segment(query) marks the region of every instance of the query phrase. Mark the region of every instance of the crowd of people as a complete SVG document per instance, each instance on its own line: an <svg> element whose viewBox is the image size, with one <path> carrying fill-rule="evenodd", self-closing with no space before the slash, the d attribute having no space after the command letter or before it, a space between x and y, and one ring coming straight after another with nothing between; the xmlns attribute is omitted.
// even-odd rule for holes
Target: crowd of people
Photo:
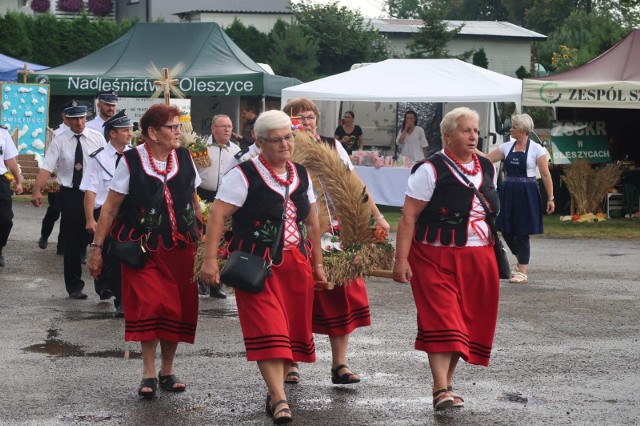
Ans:
<svg viewBox="0 0 640 426"><path fill-rule="evenodd" d="M355 175L348 151L362 148L362 130L354 122L355 114L348 110L333 137L318 134L320 112L313 101L303 98L290 100L282 111L272 110L259 113L251 106L244 110L245 125L241 134L235 133L229 115L215 114L207 144L211 165L197 168L188 149L180 146L180 109L164 105L152 105L139 120L144 142L132 147L133 123L124 110L117 111L117 93L100 93L96 119L86 122L87 108L72 101L62 109L63 124L48 148L31 195L33 205L42 206L44 185L54 172L61 188L58 196L48 200L60 207L65 289L71 299L87 299L82 276L82 251L89 246L87 264L100 300L114 298L115 316L124 317L126 341L140 342L143 366L138 392L142 398L154 398L159 387L168 392L183 392L187 384L176 375L173 367L179 343L195 343L200 293L225 299L217 257L220 240L225 240L229 252L240 251L263 257L273 263L261 293L234 290L247 361L255 361L267 389L265 407L275 424L289 423L294 416L287 400L285 383L294 385L305 379L299 363L316 362L314 335L327 335L331 349L330 381L337 385L356 385L362 378L347 364L349 338L358 328L372 325L365 281L359 277L330 291L315 291L315 281L326 281L318 210L332 205L318 205L312 177L305 167L292 161L295 148L294 131L306 132L317 144L323 144ZM525 284L530 254L528 235L542 232L540 195L535 184L535 167L539 169L548 197L545 212L554 212L553 191L544 151L527 139L534 123L527 114L513 116L512 141L485 155L477 150L479 113L467 108L456 108L445 115L439 125L444 149L427 158L427 142L414 111L406 111L397 141L404 154L416 159L409 178L398 231L393 280L410 284L418 314L415 349L427 353L433 380L433 409L463 408L464 398L454 390L454 376L459 359L485 367L489 364L497 317L500 284L489 223L497 217L497 225L518 262L510 281ZM2 251L12 226L11 191L3 172L10 171L16 178L16 193L23 192L15 146L4 130L0 130L0 249L0 266L5 266ZM387 232L391 229L371 195L367 194L372 223ZM38 245L46 249L54 214L47 213ZM497 173L493 161L504 160L507 174L503 188L497 192ZM197 245L206 233L200 276L193 274ZM212 203L205 227L198 198ZM300 127L292 125L292 115L298 118ZM156 367L158 345L161 362Z"/></svg>

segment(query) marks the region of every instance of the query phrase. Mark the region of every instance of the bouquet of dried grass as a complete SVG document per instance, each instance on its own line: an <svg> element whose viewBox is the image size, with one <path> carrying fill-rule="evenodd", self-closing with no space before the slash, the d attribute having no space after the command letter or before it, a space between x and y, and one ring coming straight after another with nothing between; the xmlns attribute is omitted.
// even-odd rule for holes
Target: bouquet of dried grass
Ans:
<svg viewBox="0 0 640 426"><path fill-rule="evenodd" d="M579 159L565 168L565 172L561 179L566 185L571 197L571 213L579 215L601 212L609 189L619 183L621 178L623 170L621 164L607 164L602 167L596 168L592 168L589 162L583 159Z"/></svg>
<svg viewBox="0 0 640 426"><path fill-rule="evenodd" d="M371 212L365 187L361 180L346 167L334 150L325 144L317 142L305 132L299 130L295 135L295 146L293 161L302 164L309 171L318 196L316 204L320 208L319 212L321 229L328 229L332 218L340 221L339 244L324 248L324 266L328 281L340 285L347 284L356 278L371 275L374 270L390 269L393 262L394 250L385 237L380 238L380 234L374 235L374 231L370 225Z"/></svg>

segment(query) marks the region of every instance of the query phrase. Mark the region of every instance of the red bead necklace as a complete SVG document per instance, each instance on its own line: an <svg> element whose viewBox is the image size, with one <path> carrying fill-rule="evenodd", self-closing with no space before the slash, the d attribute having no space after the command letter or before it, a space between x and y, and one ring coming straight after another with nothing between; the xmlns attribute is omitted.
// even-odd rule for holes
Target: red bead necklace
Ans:
<svg viewBox="0 0 640 426"><path fill-rule="evenodd" d="M480 162L477 155L473 152L472 157L474 163L474 167L472 170L468 170L457 158L449 149L445 148L445 153L448 157L452 159L459 169L464 173L471 176L475 176L481 169Z"/></svg>
<svg viewBox="0 0 640 426"><path fill-rule="evenodd" d="M156 164L149 145L150 141L146 141L144 145L149 157L150 162L151 166L155 173L161 176L166 176L171 172L173 165L173 151L170 152L167 159L166 166L165 170L160 170Z"/></svg>
<svg viewBox="0 0 640 426"><path fill-rule="evenodd" d="M289 161L286 162L286 166L288 170L288 174L289 176L287 180L282 179L265 159L261 153L259 157L260 162L264 165L274 179L280 184L284 186L288 186L293 182L294 176L294 169L293 164Z"/></svg>

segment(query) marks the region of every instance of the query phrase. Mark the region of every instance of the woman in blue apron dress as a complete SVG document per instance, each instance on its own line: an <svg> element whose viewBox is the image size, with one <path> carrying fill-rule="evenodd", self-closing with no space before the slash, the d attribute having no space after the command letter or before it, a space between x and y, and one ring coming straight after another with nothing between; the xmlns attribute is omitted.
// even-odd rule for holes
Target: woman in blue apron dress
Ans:
<svg viewBox="0 0 640 426"><path fill-rule="evenodd" d="M512 116L511 136L516 140L502 145L486 155L493 163L504 159L504 166L506 174L502 188L499 192L501 209L496 222L497 229L502 232L504 239L511 251L517 258L518 262L509 282L516 283L526 283L528 279L527 272L530 256L530 243L529 236L543 233L542 213L543 209L534 169L538 167L546 192L549 196L545 211L550 214L555 208L553 193L553 186L548 167L548 153L541 145L531 142L528 135L533 128L533 121L529 115L524 114Z"/></svg>

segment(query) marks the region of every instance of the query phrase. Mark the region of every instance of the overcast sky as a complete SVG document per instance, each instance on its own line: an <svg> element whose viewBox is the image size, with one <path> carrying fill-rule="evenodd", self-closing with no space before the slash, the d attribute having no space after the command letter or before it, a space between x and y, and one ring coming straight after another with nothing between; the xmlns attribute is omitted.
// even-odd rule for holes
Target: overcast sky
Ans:
<svg viewBox="0 0 640 426"><path fill-rule="evenodd" d="M354 10L359 10L363 16L371 18L377 18L382 16L382 9L385 2L384 0L338 0L338 3L347 7ZM312 0L316 3L322 3L324 4L332 2L336 0Z"/></svg>

